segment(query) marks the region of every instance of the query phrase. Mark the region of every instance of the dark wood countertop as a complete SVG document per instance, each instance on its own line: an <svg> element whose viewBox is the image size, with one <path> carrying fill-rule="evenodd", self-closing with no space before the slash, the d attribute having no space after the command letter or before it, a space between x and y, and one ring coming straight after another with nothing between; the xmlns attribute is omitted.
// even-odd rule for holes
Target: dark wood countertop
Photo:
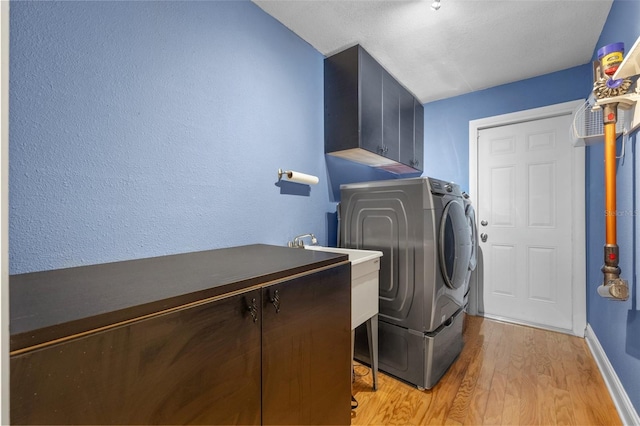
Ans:
<svg viewBox="0 0 640 426"><path fill-rule="evenodd" d="M11 341L10 350L14 351L168 309L330 265L349 260L346 255L276 246L257 244L252 245L110 263L15 275L10 276L10 325Z"/></svg>

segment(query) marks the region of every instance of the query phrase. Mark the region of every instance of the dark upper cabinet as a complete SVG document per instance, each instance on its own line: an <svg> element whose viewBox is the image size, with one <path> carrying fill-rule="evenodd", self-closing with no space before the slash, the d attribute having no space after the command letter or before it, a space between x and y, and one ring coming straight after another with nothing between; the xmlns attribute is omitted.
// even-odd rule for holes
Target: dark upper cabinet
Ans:
<svg viewBox="0 0 640 426"><path fill-rule="evenodd" d="M358 45L325 59L325 152L341 157L366 164L408 172L422 169L423 141L423 108L419 101L396 80L360 46ZM400 167L408 165L411 169Z"/></svg>
<svg viewBox="0 0 640 426"><path fill-rule="evenodd" d="M354 63L350 62L348 64L356 69L360 69L359 82L357 72L352 72L353 68L345 70L344 74L349 73L355 81L359 83L356 87L360 91L348 93L355 101L350 100L344 104L349 106L349 111L342 111L348 115L353 115L355 119L346 121L350 129L345 129L340 126L333 126L341 123L343 115L341 115L340 104L347 99L341 98L333 99L329 107L325 106L325 144L330 143L331 149L326 152L340 151L344 149L340 142L346 143L352 147L360 147L370 152L380 153L383 146L383 128L382 124L383 106L381 101L383 94L382 78L383 70L372 57L361 48L357 55L350 55L359 60ZM331 88L336 87L326 81L327 77L325 73L325 100L328 92L327 85ZM327 123L331 124L330 129L333 133L327 134ZM332 66L325 60L325 69ZM350 137L346 137L344 132L349 132ZM334 82L342 76L338 75Z"/></svg>
<svg viewBox="0 0 640 426"><path fill-rule="evenodd" d="M410 162L410 166L420 170L424 170L423 160L424 156L424 107L418 100L414 98L414 135L413 139L414 143L413 148L413 163Z"/></svg>
<svg viewBox="0 0 640 426"><path fill-rule="evenodd" d="M401 107L401 121L403 119L400 148L400 162L418 170L423 170L422 162L423 158L424 110L423 105L414 98L405 97L404 102Z"/></svg>
<svg viewBox="0 0 640 426"><path fill-rule="evenodd" d="M382 155L392 160L396 161L400 161L401 125L402 127L401 116L401 107L404 93L407 93L388 72L384 71L382 81L382 91L383 95L381 100L383 113L382 118L383 137L382 146Z"/></svg>

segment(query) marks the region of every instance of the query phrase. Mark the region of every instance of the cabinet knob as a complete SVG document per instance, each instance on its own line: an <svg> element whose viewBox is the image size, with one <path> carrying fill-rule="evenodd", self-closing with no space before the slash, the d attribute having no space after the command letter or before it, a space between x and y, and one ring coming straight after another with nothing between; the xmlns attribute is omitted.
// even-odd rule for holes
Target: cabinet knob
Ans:
<svg viewBox="0 0 640 426"><path fill-rule="evenodd" d="M270 300L273 305L276 309L276 313L279 313L280 309L280 303L279 290L275 290L274 293L273 297Z"/></svg>
<svg viewBox="0 0 640 426"><path fill-rule="evenodd" d="M258 311L257 302L255 298L253 298L247 308L248 311L252 317L254 323L258 321Z"/></svg>

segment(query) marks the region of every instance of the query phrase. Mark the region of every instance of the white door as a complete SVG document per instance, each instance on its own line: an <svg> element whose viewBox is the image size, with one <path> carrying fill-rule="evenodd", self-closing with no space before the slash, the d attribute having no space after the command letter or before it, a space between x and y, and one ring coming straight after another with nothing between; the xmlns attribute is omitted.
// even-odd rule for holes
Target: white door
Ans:
<svg viewBox="0 0 640 426"><path fill-rule="evenodd" d="M572 180L573 148L569 136L571 114L480 130L477 149L478 173L477 203L479 242L483 257L484 315L549 328L569 330L573 329L572 250L585 248L572 247Z"/></svg>

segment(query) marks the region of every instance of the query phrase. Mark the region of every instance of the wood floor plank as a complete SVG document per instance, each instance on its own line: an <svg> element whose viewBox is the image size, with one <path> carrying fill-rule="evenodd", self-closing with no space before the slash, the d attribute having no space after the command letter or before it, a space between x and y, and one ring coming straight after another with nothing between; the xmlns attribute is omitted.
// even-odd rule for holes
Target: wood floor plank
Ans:
<svg viewBox="0 0 640 426"><path fill-rule="evenodd" d="M519 424L524 425L540 424L539 419L539 414L537 410L538 405L537 392L537 381L535 375L526 375L523 380L520 392L520 401Z"/></svg>
<svg viewBox="0 0 640 426"><path fill-rule="evenodd" d="M539 424L548 425L552 425L557 424L555 404L555 389L552 378L548 375L543 373L538 375L536 384L537 416Z"/></svg>
<svg viewBox="0 0 640 426"><path fill-rule="evenodd" d="M567 390L563 389L557 389L557 387L554 391L554 405L556 416L556 425L577 425L570 394Z"/></svg>
<svg viewBox="0 0 640 426"><path fill-rule="evenodd" d="M463 423L467 415L472 397L484 358L484 353L479 353L470 363L460 386L457 391L456 395L448 415L447 418L451 419L458 422Z"/></svg>
<svg viewBox="0 0 640 426"><path fill-rule="evenodd" d="M516 327L509 324L503 324L497 323L501 325L502 330L499 341L497 343L495 366L495 371L507 374L510 363L510 359L511 351L513 347L512 340L514 338Z"/></svg>
<svg viewBox="0 0 640 426"><path fill-rule="evenodd" d="M523 327L515 327L510 334L511 342L510 341L511 349L509 359L508 376L507 385L505 393L520 399L520 390L522 386L523 376L524 354L524 331Z"/></svg>
<svg viewBox="0 0 640 426"><path fill-rule="evenodd" d="M515 396L509 393L505 393L505 398L503 406L502 419L501 425L506 425L513 426L520 425L520 400L519 396Z"/></svg>
<svg viewBox="0 0 640 426"><path fill-rule="evenodd" d="M540 329L533 329L533 339L535 352L536 370L539 375L545 375L551 377L551 360L549 356L547 336L548 332Z"/></svg>
<svg viewBox="0 0 640 426"><path fill-rule="evenodd" d="M569 391L571 396L572 404L577 424L581 425L586 424L605 424L609 425L614 424L619 424L619 420L616 422L609 418L606 422L600 419L599 413L600 409L597 402L593 406L591 403L592 398L587 394L589 390L585 388L580 377L571 375L567 377L567 379L570 389ZM602 415L604 420L606 415Z"/></svg>
<svg viewBox="0 0 640 426"><path fill-rule="evenodd" d="M399 402L402 395L399 389L401 382L389 378L389 380L385 380L384 387L381 382L378 389L375 393L376 399L371 398L367 401L359 400L359 404L362 404L362 407L368 406L371 410L365 424L388 424L394 413L396 404ZM379 380L381 375L383 374L379 374ZM371 396L375 396L372 392Z"/></svg>
<svg viewBox="0 0 640 426"><path fill-rule="evenodd" d="M520 416L519 423L524 425L539 424L539 418L537 408L537 368L534 337L534 331L530 328L524 328L523 333L524 337L523 346L523 352L522 381L520 385Z"/></svg>
<svg viewBox="0 0 640 426"><path fill-rule="evenodd" d="M551 375L554 385L557 389L561 389L567 391L568 387L566 381L566 372L563 363L563 358L567 356L567 353L565 349L565 342L568 351L569 346L567 340L569 336L556 332L547 332L547 344L548 354L551 361Z"/></svg>
<svg viewBox="0 0 640 426"><path fill-rule="evenodd" d="M496 371L494 374L489 393L484 415L483 424L488 425L501 425L503 416L506 392L507 378L506 374Z"/></svg>
<svg viewBox="0 0 640 426"><path fill-rule="evenodd" d="M428 410L421 410L417 419L417 424L438 425L444 424L447 420L448 413L456 397L457 392L464 377L465 371L463 367L467 365L470 357L460 358L457 361L464 361L455 364L432 390L423 391L432 395L432 403ZM477 354L479 349L477 345L470 348L472 354Z"/></svg>
<svg viewBox="0 0 640 426"><path fill-rule="evenodd" d="M475 425L482 424L484 420L484 415L486 407L489 394L489 391L481 387L476 386L473 394L470 401L469 408L467 415L463 424L466 425Z"/></svg>
<svg viewBox="0 0 640 426"><path fill-rule="evenodd" d="M600 373L584 340L577 337L474 317L467 316L463 327L464 347L462 353L434 389L421 391L414 387L382 372L378 373L379 389L374 392L371 387L371 375L364 366L357 368L352 391L361 405L352 413L352 425L441 425L445 424L504 425L552 424L565 425L618 425L620 420Z"/></svg>
<svg viewBox="0 0 640 426"><path fill-rule="evenodd" d="M502 327L492 327L491 333L487 337L487 341L488 345L484 351L476 383L476 387L487 390L490 389L498 355L500 340L503 334Z"/></svg>
<svg viewBox="0 0 640 426"><path fill-rule="evenodd" d="M420 405L430 405L430 401L433 396L425 392L415 392L417 389L407 384L399 382L401 385L397 390L400 394L399 402L394 406L393 415L389 418L385 424L393 424L404 425L413 424L416 416L420 409Z"/></svg>

